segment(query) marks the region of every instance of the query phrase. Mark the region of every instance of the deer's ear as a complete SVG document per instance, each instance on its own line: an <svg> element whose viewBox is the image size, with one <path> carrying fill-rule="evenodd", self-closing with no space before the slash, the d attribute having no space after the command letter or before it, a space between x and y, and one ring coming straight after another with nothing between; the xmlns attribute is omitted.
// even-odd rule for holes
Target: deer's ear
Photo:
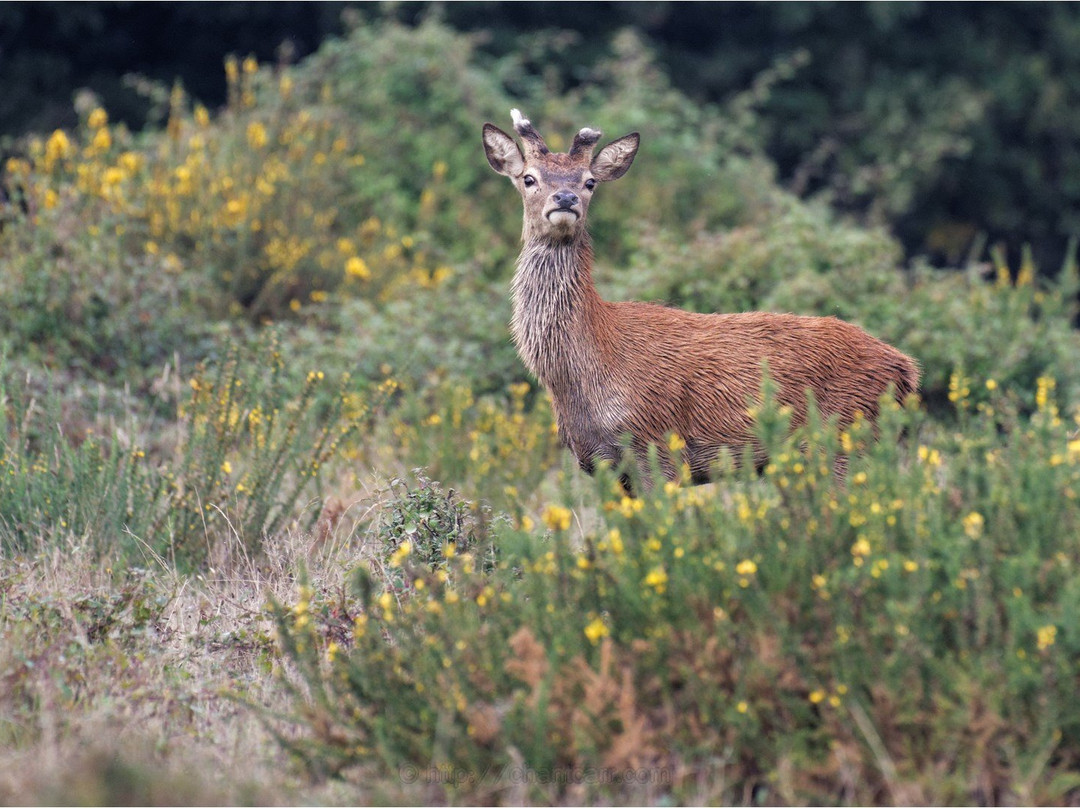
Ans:
<svg viewBox="0 0 1080 808"><path fill-rule="evenodd" d="M489 163L496 172L511 177L519 177L523 172L525 163L523 154L513 138L491 123L485 123L483 129L483 142L486 156Z"/></svg>
<svg viewBox="0 0 1080 808"><path fill-rule="evenodd" d="M596 179L606 182L615 180L623 176L632 164L640 143L640 137L638 133L634 132L618 139L603 147L594 157L591 164L591 172Z"/></svg>

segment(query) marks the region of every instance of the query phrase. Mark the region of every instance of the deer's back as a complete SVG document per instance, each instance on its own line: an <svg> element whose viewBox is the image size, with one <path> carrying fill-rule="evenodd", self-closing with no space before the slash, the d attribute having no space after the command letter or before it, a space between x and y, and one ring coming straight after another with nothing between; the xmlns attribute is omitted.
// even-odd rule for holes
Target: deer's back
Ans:
<svg viewBox="0 0 1080 808"><path fill-rule="evenodd" d="M606 303L604 315L609 327L608 360L630 394L627 409L633 422L625 426L643 443L659 441L666 432L676 431L687 440L689 453L699 453L712 463L721 445L737 449L752 440L752 420L747 407L759 397L764 363L778 386L779 401L794 408L796 425L805 417L806 389L810 387L824 416L838 414L842 425L851 422L857 410L872 418L877 415L878 401L892 383L899 400L917 388L918 368L912 359L857 327L832 317L812 317L761 312L730 314L699 314L646 303Z"/></svg>

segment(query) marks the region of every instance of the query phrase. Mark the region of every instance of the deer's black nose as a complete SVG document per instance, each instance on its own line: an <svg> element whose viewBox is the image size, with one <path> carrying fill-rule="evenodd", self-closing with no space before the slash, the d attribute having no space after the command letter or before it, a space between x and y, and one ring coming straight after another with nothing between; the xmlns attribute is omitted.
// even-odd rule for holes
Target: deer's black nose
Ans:
<svg viewBox="0 0 1080 808"><path fill-rule="evenodd" d="M553 200L560 209L570 209L578 204L579 200L577 195L570 191L565 190L561 190L554 193Z"/></svg>

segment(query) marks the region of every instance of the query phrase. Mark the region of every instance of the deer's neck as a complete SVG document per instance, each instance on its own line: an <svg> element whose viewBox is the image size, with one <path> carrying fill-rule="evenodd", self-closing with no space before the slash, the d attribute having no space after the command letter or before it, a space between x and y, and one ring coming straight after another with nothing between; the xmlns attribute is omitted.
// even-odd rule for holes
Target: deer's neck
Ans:
<svg viewBox="0 0 1080 808"><path fill-rule="evenodd" d="M591 277L592 251L587 235L563 243L528 236L518 261L512 287L513 309L511 328L519 353L527 366L555 396L603 374L602 352L606 339L605 306L595 288Z"/></svg>

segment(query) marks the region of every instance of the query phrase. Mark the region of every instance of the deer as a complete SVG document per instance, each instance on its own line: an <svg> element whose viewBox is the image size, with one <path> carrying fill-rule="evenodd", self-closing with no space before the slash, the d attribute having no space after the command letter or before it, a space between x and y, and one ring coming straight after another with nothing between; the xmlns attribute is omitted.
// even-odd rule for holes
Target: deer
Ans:
<svg viewBox="0 0 1080 808"><path fill-rule="evenodd" d="M610 302L602 299L592 279L593 251L586 223L592 197L599 185L620 179L631 168L641 141L635 131L594 150L602 135L598 129L581 128L566 153L552 152L532 123L514 108L510 117L522 144L490 122L483 125L482 139L487 161L495 172L509 177L523 200L522 246L511 284L511 334L521 360L549 394L559 435L585 473L593 474L599 462L618 468L627 447L632 450L642 488L652 487L649 448L654 446L664 478L675 482L681 475L669 452L672 434L678 436L691 485L713 481L721 453L726 449L737 466L748 450L759 473L769 460L755 437L754 407L759 404L765 372L774 381L777 405L790 408L792 429L806 422L809 390L823 419L835 417L840 428L850 426L859 415L874 423L887 393L900 403L919 388L918 362L857 326L834 317L761 312L699 314L650 302ZM624 471L619 478L628 494L633 494L631 475ZM847 457L839 457L835 473L843 476Z"/></svg>

